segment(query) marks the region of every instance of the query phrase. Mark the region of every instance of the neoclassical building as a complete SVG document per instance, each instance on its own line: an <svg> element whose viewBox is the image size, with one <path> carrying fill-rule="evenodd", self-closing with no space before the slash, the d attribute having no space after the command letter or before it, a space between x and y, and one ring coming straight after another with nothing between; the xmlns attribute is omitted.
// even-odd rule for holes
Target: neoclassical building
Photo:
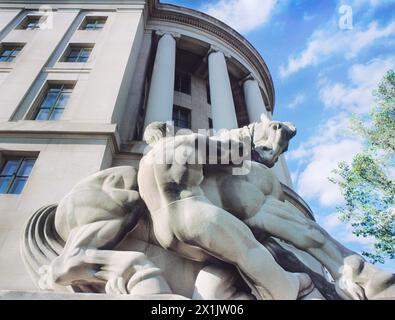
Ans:
<svg viewBox="0 0 395 320"><path fill-rule="evenodd" d="M153 0L48 0L44 1L0 0L0 289L27 290L36 288L23 263L19 248L21 235L28 218L41 207L58 203L77 182L95 172L114 166L137 165L143 150L142 134L146 125L154 121L174 121L176 127L194 130L207 129L237 128L258 120L263 112L272 117L275 106L275 93L270 73L263 59L254 47L240 34L220 21L203 13ZM313 220L310 209L292 189L292 184L285 160L281 159L273 170L282 183L288 200ZM287 246L314 270L322 274L324 270L317 261L293 247Z"/></svg>

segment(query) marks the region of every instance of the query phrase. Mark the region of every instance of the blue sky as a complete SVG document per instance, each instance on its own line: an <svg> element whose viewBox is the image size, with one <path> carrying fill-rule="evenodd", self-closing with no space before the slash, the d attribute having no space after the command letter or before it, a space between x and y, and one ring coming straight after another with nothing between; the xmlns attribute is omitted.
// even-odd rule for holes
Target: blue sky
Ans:
<svg viewBox="0 0 395 320"><path fill-rule="evenodd" d="M287 158L296 191L309 203L316 215L318 222L340 241L350 248L359 252L372 245L372 239L358 238L352 234L350 226L337 220L336 206L342 203L342 198L337 188L327 179L340 160L349 161L361 148L361 142L347 134L348 120L353 113L366 114L375 103L371 93L385 73L390 69L395 69L395 0L216 0L162 0L166 2L181 5L202 11L214 16L225 22L245 36L260 52L267 64L273 77L276 93L275 119L293 122L298 128L298 136L292 141ZM395 273L395 261L388 261L384 267Z"/></svg>

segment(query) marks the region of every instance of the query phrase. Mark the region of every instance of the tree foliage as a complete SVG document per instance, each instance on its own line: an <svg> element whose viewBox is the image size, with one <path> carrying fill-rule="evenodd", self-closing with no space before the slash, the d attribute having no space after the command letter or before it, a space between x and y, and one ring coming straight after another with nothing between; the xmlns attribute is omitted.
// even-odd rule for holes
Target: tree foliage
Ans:
<svg viewBox="0 0 395 320"><path fill-rule="evenodd" d="M394 180L395 172L394 160L395 154L395 70L390 70L374 93L376 100L376 105L367 117L353 117L351 128L355 135L362 138L364 142L364 149L354 157L350 165L342 161L334 171L336 177L329 179L334 183L340 187L346 203L338 209L342 221L350 223L353 228L353 233L358 236L375 238L375 243L373 252L362 252L374 263L379 262L383 263L386 258L395 259L395 184Z"/></svg>

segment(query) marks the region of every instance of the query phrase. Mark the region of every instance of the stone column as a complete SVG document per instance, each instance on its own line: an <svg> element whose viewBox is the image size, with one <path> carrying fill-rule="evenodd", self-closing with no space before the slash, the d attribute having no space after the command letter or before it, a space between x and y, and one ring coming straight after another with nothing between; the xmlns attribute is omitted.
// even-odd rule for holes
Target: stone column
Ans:
<svg viewBox="0 0 395 320"><path fill-rule="evenodd" d="M212 47L210 50L208 57L209 77L209 81L211 96L212 115L213 121L213 127L215 130L226 129L231 129L238 128L237 120L233 98L227 66L224 53Z"/></svg>
<svg viewBox="0 0 395 320"><path fill-rule="evenodd" d="M249 117L250 122L259 122L263 113L264 113L269 120L272 120L272 116L266 109L264 102L259 86L258 82L250 76L243 83L244 92L246 105ZM291 188L293 188L292 180L290 175L286 161L284 155L280 155L279 159L275 165L271 170L277 177L281 182Z"/></svg>
<svg viewBox="0 0 395 320"><path fill-rule="evenodd" d="M260 121L261 114L267 114L267 110L257 81L250 77L245 81L244 80L243 86L245 98L246 105L249 117L250 122L256 122Z"/></svg>
<svg viewBox="0 0 395 320"><path fill-rule="evenodd" d="M150 86L150 89L147 104L144 127L155 121L160 121L164 122L172 120L173 105L176 57L176 39L180 35L160 32L156 33L161 36L158 45L154 65Z"/></svg>

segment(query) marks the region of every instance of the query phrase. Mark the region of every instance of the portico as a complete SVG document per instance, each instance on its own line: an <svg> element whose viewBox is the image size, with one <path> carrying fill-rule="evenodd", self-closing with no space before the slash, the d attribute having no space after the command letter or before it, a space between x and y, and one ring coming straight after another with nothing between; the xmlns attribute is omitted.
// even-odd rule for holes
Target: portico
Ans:
<svg viewBox="0 0 395 320"><path fill-rule="evenodd" d="M173 32L156 31L158 42L154 60L144 122L144 127L155 121L172 121L174 104L192 111L195 107L196 98L187 97L185 93L181 94L181 104L178 98L179 94L175 95L174 81L177 70L185 68L182 61L177 61L176 57L180 57L181 52L187 52L192 55L198 67L192 68L183 72L190 75L195 82L206 82L207 86L206 96L208 100L202 104L207 104L206 118L211 120L212 128L216 130L238 128L241 122L248 123L259 120L262 113L266 113L269 107L264 103L269 99L263 97L260 85L246 66L239 62L228 53L216 46L208 43L192 43L190 37L181 35ZM194 128L205 129L201 122L196 124L193 118ZM187 95L194 95L192 84L192 92ZM192 102L184 104L188 99ZM200 98L204 98L200 91ZM237 116L243 113L243 117ZM198 116L203 118L202 113Z"/></svg>

